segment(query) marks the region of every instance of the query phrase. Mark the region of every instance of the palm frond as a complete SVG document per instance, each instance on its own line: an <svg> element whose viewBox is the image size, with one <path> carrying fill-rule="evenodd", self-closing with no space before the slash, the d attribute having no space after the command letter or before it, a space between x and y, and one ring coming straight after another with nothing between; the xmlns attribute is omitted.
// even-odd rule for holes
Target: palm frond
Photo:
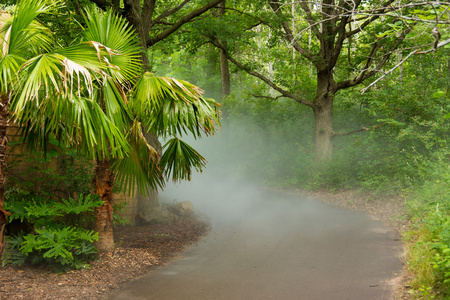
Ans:
<svg viewBox="0 0 450 300"><path fill-rule="evenodd" d="M95 41L103 45L109 49L113 49L115 55L104 56L105 61L112 66L109 70L112 77L122 85L126 85L128 81L133 80L141 73L141 67L139 41L131 26L128 25L127 21L110 10L103 12L96 8L89 8L85 10L85 20L87 27L84 32L84 39L87 41Z"/></svg>
<svg viewBox="0 0 450 300"><path fill-rule="evenodd" d="M159 156L156 150L149 145L142 132L140 123L135 121L128 136L128 140L131 146L130 150L127 157L118 160L114 160L114 169L116 171L116 179L132 196L136 187L140 194L146 195L160 187L164 187L164 182L159 165Z"/></svg>
<svg viewBox="0 0 450 300"><path fill-rule="evenodd" d="M94 88L93 83L98 78L103 82L105 74L103 70L107 67L97 58L104 54L90 43L82 43L66 48L36 56L25 62L20 70L21 84L22 88L18 93L11 105L12 112L19 118L25 106L27 101L33 101L39 106L40 98L45 98L51 95L63 95L67 97L79 97L92 94Z"/></svg>
<svg viewBox="0 0 450 300"><path fill-rule="evenodd" d="M30 50L43 49L48 49L49 45L52 44L52 39L49 31L43 26L36 21L36 19L40 14L51 13L61 5L61 1L29 0L21 0L14 11L8 21L4 23L6 25L0 30L0 34L4 30L9 31L8 42L8 53L15 53L25 57L29 54Z"/></svg>
<svg viewBox="0 0 450 300"><path fill-rule="evenodd" d="M52 97L45 98L41 101L39 106L35 105L32 101L28 101L23 113L19 118L15 118L16 123L22 124L22 132L25 136L25 140L29 146L46 148L46 140L50 134L57 136L58 140L66 147L73 147L86 156L93 158L109 159L113 157L118 158L126 157L130 147L123 134L110 119L105 116L102 108L95 102L90 99L75 97L68 98L62 96L58 98Z"/></svg>
<svg viewBox="0 0 450 300"><path fill-rule="evenodd" d="M14 82L18 81L17 80L17 74L21 65L26 61L23 57L15 55L8 55L0 59L0 93L5 93L10 92L13 88Z"/></svg>
<svg viewBox="0 0 450 300"><path fill-rule="evenodd" d="M158 77L147 71L141 78L137 84L134 93L134 102L132 106L135 112L145 120L145 126L152 132L156 132L159 136L176 135L181 135L190 131L195 137L201 136L201 131L207 135L214 134L217 130L216 126L220 126L220 117L216 107L221 106L212 99L204 98L202 90L196 86L184 81L166 77Z"/></svg>
<svg viewBox="0 0 450 300"><path fill-rule="evenodd" d="M30 56L47 51L53 43L52 37L49 31L35 19L39 14L52 12L57 5L61 1L53 1L57 4L52 4L47 1L31 0L23 0L15 7L17 8L9 13L4 12L0 13L0 92L10 92L18 79L17 74L21 66Z"/></svg>
<svg viewBox="0 0 450 300"><path fill-rule="evenodd" d="M107 115L122 132L128 131L129 127L132 122L131 113L130 113L126 104L126 96L123 90L121 85L116 82L111 78L108 78L105 82L101 89L101 96L105 99L104 104L105 112ZM103 101L97 100L99 103L103 103Z"/></svg>
<svg viewBox="0 0 450 300"><path fill-rule="evenodd" d="M173 138L164 145L164 152L161 158L160 164L166 179L172 178L173 181L184 180L190 180L192 175L192 170L195 169L200 173L206 165L206 161L205 158L189 145L178 138Z"/></svg>

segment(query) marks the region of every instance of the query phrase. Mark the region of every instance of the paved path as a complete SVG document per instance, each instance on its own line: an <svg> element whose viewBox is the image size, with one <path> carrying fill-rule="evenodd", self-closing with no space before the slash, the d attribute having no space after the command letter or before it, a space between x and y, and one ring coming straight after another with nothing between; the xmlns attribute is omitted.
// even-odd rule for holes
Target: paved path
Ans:
<svg viewBox="0 0 450 300"><path fill-rule="evenodd" d="M223 189L203 194L204 199L194 205L201 207L205 213L211 216L213 227L211 233L185 253L182 258L131 283L109 299L201 300L206 299L247 300L282 299L357 300L390 299L392 287L390 283L401 269L399 257L401 245L396 231L364 215L295 196L243 188ZM177 197L186 197L191 193L183 190ZM220 198L217 202L211 201L211 194L214 199Z"/></svg>

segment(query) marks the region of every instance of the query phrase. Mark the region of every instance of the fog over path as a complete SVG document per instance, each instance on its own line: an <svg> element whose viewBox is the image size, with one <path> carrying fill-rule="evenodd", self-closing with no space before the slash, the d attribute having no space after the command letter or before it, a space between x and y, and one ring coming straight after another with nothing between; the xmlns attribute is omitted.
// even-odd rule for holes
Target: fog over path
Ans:
<svg viewBox="0 0 450 300"><path fill-rule="evenodd" d="M109 299L187 299L288 299L353 300L390 299L391 287L390 283L401 270L400 254L402 247L396 231L362 214L331 206L298 196L274 192L229 181L218 180L205 174L192 182L169 188L160 196L167 201L191 200L197 210L206 215L212 223L212 232L185 253L182 258L131 283Z"/></svg>

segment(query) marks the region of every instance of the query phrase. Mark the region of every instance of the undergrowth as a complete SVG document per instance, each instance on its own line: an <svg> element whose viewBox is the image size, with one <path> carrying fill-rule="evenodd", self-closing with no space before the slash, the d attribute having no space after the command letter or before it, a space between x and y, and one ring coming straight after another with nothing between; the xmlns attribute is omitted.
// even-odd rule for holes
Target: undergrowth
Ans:
<svg viewBox="0 0 450 300"><path fill-rule="evenodd" d="M98 255L93 243L99 237L92 229L94 208L103 204L98 196L90 195L90 184L93 169L90 162L82 160L72 151L54 146L45 153L38 151L32 151L27 154L17 154L9 165L10 180L5 195L5 209L12 213L8 220L6 241L7 247L1 262L3 266L9 264L20 265L26 262L33 264L41 264L58 271L65 271L70 269L88 267L90 261Z"/></svg>
<svg viewBox="0 0 450 300"><path fill-rule="evenodd" d="M95 207L101 206L103 202L99 200L99 196L87 195L85 198L82 194L75 200L71 198L59 200L31 197L30 194L19 190L13 190L8 193L5 208L13 214L9 221L14 225L15 221L28 225L28 230L22 230L18 233L7 236L7 250L2 259L2 266L11 264L19 266L26 262L34 264L44 263L48 266L61 270L69 268L79 268L88 266L89 262L98 254L93 243L98 239L98 234L81 226L82 220L79 216L87 212L92 212Z"/></svg>

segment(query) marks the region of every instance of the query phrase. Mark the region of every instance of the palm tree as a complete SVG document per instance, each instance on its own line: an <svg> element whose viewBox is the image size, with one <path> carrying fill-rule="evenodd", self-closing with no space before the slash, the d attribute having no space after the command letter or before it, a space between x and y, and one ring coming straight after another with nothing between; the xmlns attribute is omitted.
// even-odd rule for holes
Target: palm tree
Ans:
<svg viewBox="0 0 450 300"><path fill-rule="evenodd" d="M104 204L95 210L95 230L99 233L98 250L109 251L114 247L112 232L112 191L115 180L121 181L132 194L136 186L144 194L164 185L164 178L181 179L190 179L192 167L201 170L206 162L202 156L176 136L188 131L199 137L202 130L206 135L215 133L218 117L214 100L203 98L200 89L188 83L169 78L157 77L150 73L141 74L138 43L136 37L124 20L110 12L102 13L94 8L86 11L87 27L84 34L86 42L63 49L56 50L48 30L35 20L39 14L48 13L56 8L56 4L48 5L44 0L22 0L11 15L2 12L0 24L0 35L3 45L0 60L1 87L0 94L4 110L0 116L0 140L6 145L6 130L10 119L22 126L25 140L30 147L45 146L49 134L53 134L68 147L76 146L81 153L95 159L97 163L92 185L93 193L99 194ZM172 137L165 146L165 152L161 159L156 150L151 147L144 138L143 124L151 131L166 137ZM8 214L3 207L4 171L2 168L0 182L0 226L2 237ZM6 165L6 146L0 156L3 169Z"/></svg>
<svg viewBox="0 0 450 300"><path fill-rule="evenodd" d="M109 159L98 157L92 189L105 203L95 210L95 229L99 234L99 240L96 245L100 251L111 251L114 247L112 224L112 192L115 180L120 182L132 194L136 188L140 194L148 194L160 187L164 187L164 179L172 178L173 180L190 179L193 168L200 170L205 166L206 161L198 152L177 137L190 131L197 139L203 133L207 135L214 134L219 120L215 100L202 97L203 91L197 87L187 82L165 77L158 77L149 72L142 73L140 58L139 40L126 21L111 11L103 12L97 9L87 9L85 19L87 26L84 35L86 40L94 41L116 51L118 55L112 56L110 62L114 67L107 71L111 79L108 84L100 87L97 100L111 120L124 132L131 147L126 156ZM164 148L164 153L160 159L157 151L148 143L144 136L147 131L165 138L170 138ZM122 113L108 103L121 103L120 97L127 106L120 106ZM116 90L108 91L109 87Z"/></svg>
<svg viewBox="0 0 450 300"><path fill-rule="evenodd" d="M84 154L107 159L113 157L125 157L130 148L122 132L104 112L102 107L94 100L96 93L94 85L104 85L109 78L105 75L113 66L107 63L107 58L115 55L111 50L94 41L89 41L61 49L55 44L50 31L36 20L40 14L51 13L58 8L59 2L52 2L41 0L23 0L9 12L0 11L0 257L4 243L4 232L9 213L4 209L4 192L6 176L7 132L10 122L15 122L23 127L25 132L40 133L36 135L28 134L25 139L29 145L44 145L49 134L56 134L65 146L75 146Z"/></svg>
<svg viewBox="0 0 450 300"><path fill-rule="evenodd" d="M117 155L114 145L89 148L94 149L96 164L92 187L92 193L99 195L104 205L95 209L95 230L99 236L96 246L99 251L111 251L114 247L112 220L113 220L113 188L116 181L125 187L126 191L133 194L136 188L140 194L148 194L160 187L164 187L164 180L171 178L175 180L191 178L193 168L201 171L207 162L198 152L177 137L190 131L196 139L201 136L200 131L207 135L214 134L219 121L215 100L202 97L203 90L189 83L171 78L158 77L148 72L142 73L140 58L139 40L126 21L110 11L104 12L91 7L85 11L85 21L87 25L84 31L84 39L104 48L108 54L104 58L109 68L103 70L102 81L93 81L94 89L92 99L119 131L126 137L129 147L125 155ZM55 108L51 106L50 110L33 109L36 106L26 108L27 115L21 114L20 122L28 124L25 130L27 139L35 146L45 141L46 131L41 130L43 124L51 123L62 128L61 134L70 129L64 123L47 120ZM143 135L149 131L167 139L171 136L164 148L164 153L160 159L158 152L147 141ZM83 138L78 141L83 146Z"/></svg>

